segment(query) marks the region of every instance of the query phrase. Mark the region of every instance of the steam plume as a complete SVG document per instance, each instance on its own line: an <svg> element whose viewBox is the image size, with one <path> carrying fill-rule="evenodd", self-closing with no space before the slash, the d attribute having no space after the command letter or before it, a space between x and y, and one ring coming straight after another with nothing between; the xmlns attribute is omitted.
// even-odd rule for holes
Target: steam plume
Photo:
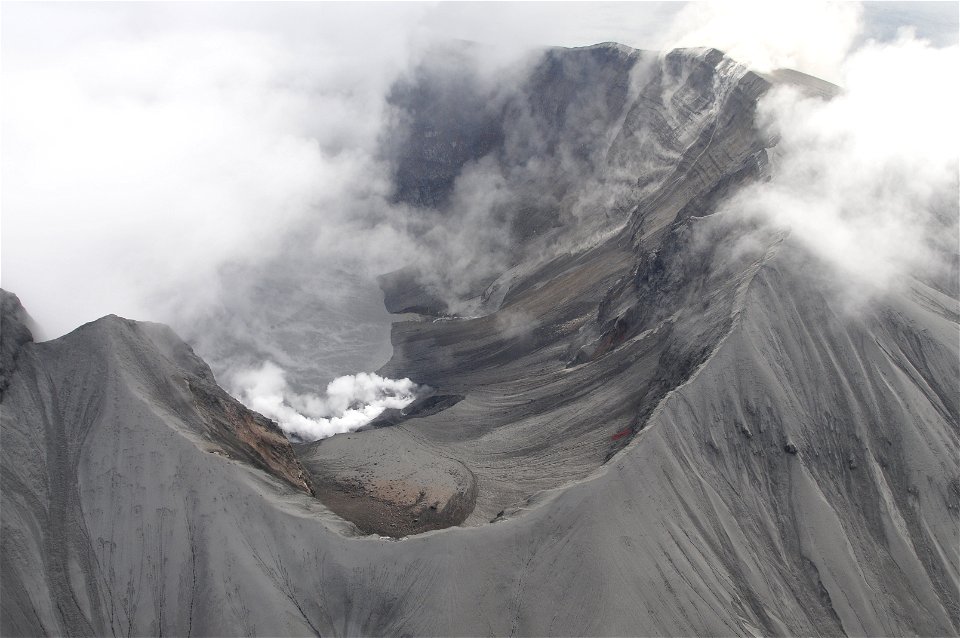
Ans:
<svg viewBox="0 0 960 638"><path fill-rule="evenodd" d="M283 370L268 360L258 368L243 370L234 374L231 383L233 393L249 407L275 420L285 432L303 440L312 441L355 430L370 422L388 408L402 409L415 399L418 386L408 379L388 379L372 373L363 373L338 377L329 383L324 397L309 393L299 394L290 388Z"/></svg>

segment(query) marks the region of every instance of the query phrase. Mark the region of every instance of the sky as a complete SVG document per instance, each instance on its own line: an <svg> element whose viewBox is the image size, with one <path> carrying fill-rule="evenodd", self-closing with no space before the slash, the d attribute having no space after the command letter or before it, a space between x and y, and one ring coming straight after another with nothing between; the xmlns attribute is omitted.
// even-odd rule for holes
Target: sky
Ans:
<svg viewBox="0 0 960 638"><path fill-rule="evenodd" d="M737 210L793 227L797 236L848 272L885 281L925 260L929 241L925 206L905 218L901 199L932 202L955 183L956 133L956 79L958 3L457 3L2 3L0 17L0 286L18 294L48 339L109 313L170 324L216 363L222 349L205 345L205 327L219 322L253 342L267 320L238 321L255 310L237 300L257 295L248 283L270 268L278 277L310 269L314 298L323 296L324 348L363 350L362 340L375 344L366 360L345 358L317 378L374 369L383 352L390 319L381 316L357 337L355 307L368 308L377 294L375 276L418 259L424 248L411 231L409 212L390 202L390 174L377 149L390 116L384 100L393 82L441 41L464 40L486 44L485 74L497 75L534 46L581 46L609 40L654 51L681 46L714 46L759 71L792 67L850 88L849 95L829 106L779 92L762 105L763 125L783 136L784 161L793 175L858 176L856 180L828 179L829 191L812 203L806 181L782 178L741 200ZM285 405L310 403L286 384L283 369L308 366L273 343L233 370L230 377L249 381L236 394L258 387L289 397ZM492 247L497 240L478 215L476 228L451 229L440 243L452 246L445 268L484 230ZM857 140L842 156L821 151L848 139ZM270 303L289 304L295 316L297 300L277 295ZM320 411L313 418L339 418L337 410ZM904 185L891 196L878 183ZM481 182L473 193L490 193Z"/></svg>

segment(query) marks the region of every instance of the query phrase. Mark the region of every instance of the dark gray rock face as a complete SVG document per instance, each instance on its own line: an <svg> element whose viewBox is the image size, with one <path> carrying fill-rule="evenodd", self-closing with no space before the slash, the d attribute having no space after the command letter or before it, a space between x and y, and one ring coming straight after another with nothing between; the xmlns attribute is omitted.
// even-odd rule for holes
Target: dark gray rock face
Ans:
<svg viewBox="0 0 960 638"><path fill-rule="evenodd" d="M395 87L388 98L397 116L396 138L388 141L387 150L395 159L395 199L417 206L441 207L448 203L456 181L466 165L492 154L506 171L519 171L533 159L549 160L554 181L566 177L567 184L554 184L549 195L560 195L558 186L573 187L574 172L594 172L598 153L606 151L609 134L631 99L632 74L640 62L656 56L611 43L576 49L551 49L529 61L530 69L504 78L483 79L474 56L483 54L466 47L447 48L426 60ZM562 152L574 166L559 167Z"/></svg>
<svg viewBox="0 0 960 638"><path fill-rule="evenodd" d="M33 322L23 307L17 296L4 290L0 289L0 401L9 383L17 364L17 359L23 345L33 341L33 334L31 328Z"/></svg>
<svg viewBox="0 0 960 638"><path fill-rule="evenodd" d="M727 192L763 174L764 142L753 129L754 104L770 84L714 51L674 52L657 61L615 44L582 49L549 51L531 71L520 94L543 157L572 154L583 159L580 181L622 170L630 180L617 179L624 201L633 201L630 215L622 214L620 230L586 250L566 252L553 259L520 262L487 290L502 287L495 311L473 319L448 316L408 271L382 278L388 308L396 312L422 312L432 320L396 324L393 333L394 357L380 372L389 376L408 377L466 399L449 409L408 421L418 432L411 442L393 430L365 433L362 445L354 438L337 438L300 455L316 472L346 459L343 478L327 470L319 484L340 485L370 453L371 440L382 439L385 450L398 438L431 456L451 457L469 468L479 484L467 524L486 522L527 495L587 476L630 442L666 394L683 383L707 359L730 328L738 291L779 236L732 259L726 246L746 229L695 216L710 213ZM389 479L386 464L370 468L357 489ZM419 529L385 520L383 526L367 528L385 535L402 535ZM540 245L533 239L522 246L538 255ZM499 165L510 164L503 149L496 151ZM587 121L593 127L581 132L572 122ZM519 109L517 97L504 110ZM475 486L464 483L462 497ZM549 188L529 192L555 193Z"/></svg>
<svg viewBox="0 0 960 638"><path fill-rule="evenodd" d="M394 357L381 372L431 385L434 398L354 433L292 448L279 441L273 425L222 395L205 364L164 327L107 317L52 343L20 342L2 405L0 630L5 635L74 634L110 635L956 635L960 629L960 371L956 296L914 280L853 311L825 266L790 237L711 214L726 193L765 174L767 143L753 129L753 104L769 83L713 51L673 52L635 72L645 54L608 46L548 55L532 67L532 118L566 125L584 86L608 85L597 112L605 143L584 148L585 157L603 156L601 184L618 186L608 204L612 230L543 253L543 237L519 234L516 264L489 286L477 317L447 315L408 277L392 299L402 311L422 303L430 315L394 325ZM443 182L463 158L441 155L422 186L397 193L421 204L443 201ZM576 224L572 199L549 212L558 220L554 240L596 227ZM489 139L465 155L506 152L510 130ZM571 146L560 133L538 153ZM429 148L453 148L439 132Z"/></svg>
<svg viewBox="0 0 960 638"><path fill-rule="evenodd" d="M457 196L460 185L480 182L497 193L486 212L488 224L505 232L476 239L497 258L455 272L459 285L478 297L499 299L490 284L507 269L527 261L531 255L556 256L613 231L629 221L647 224L646 233L674 221L681 206L689 206L683 217L703 210L764 168L768 141L759 138L753 127L756 100L771 84L713 50L676 51L662 57L612 43L574 49L553 49L533 58L518 70L492 78L484 77L470 53L428 59L390 95L397 123L393 136L385 142L385 152L395 165L396 199L424 210L412 223L422 222L425 237L436 224L455 227L460 223L476 223L470 203ZM439 316L456 310L435 283L446 274L409 269L389 276L383 285L390 311L417 309ZM418 267L442 271L449 263L426 263ZM419 292L410 283L421 283Z"/></svg>

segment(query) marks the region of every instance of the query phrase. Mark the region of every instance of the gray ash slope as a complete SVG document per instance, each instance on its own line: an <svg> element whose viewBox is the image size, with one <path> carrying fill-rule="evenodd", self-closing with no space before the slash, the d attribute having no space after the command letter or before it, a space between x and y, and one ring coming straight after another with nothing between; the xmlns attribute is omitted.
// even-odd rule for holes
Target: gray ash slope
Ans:
<svg viewBox="0 0 960 638"><path fill-rule="evenodd" d="M551 52L530 77L560 64L533 104L561 124L581 90L563 88L568 75L586 82L597 59L611 72L597 81L613 83L600 156L601 185L617 187L606 228L581 227L570 196L535 214L555 217L541 235L519 229L509 270L484 288L475 318L454 318L414 275L386 295L402 309L407 298L435 316L394 326L394 358L382 371L432 385L439 400L381 427L295 448L278 439L272 426L219 393L206 366L163 327L107 317L48 344L27 340L19 305L4 297L2 433L2 634L294 635L695 635L956 635L960 629L960 460L957 290L914 280L853 313L821 264L788 236L710 215L724 195L767 171L765 141L753 129L753 104L769 83L710 50L676 52L659 61L618 46ZM438 160L426 184L397 193L443 208L443 179L477 158L423 153ZM488 122L483 156L503 154L495 128L508 97ZM361 532L397 533L461 524L395 541ZM581 229L594 239L577 248Z"/></svg>

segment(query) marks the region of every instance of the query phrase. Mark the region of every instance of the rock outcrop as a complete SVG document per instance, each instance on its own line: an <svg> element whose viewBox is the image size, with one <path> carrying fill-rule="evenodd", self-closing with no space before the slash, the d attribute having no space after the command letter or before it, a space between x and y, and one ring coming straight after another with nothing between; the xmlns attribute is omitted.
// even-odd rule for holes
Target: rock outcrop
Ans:
<svg viewBox="0 0 960 638"><path fill-rule="evenodd" d="M21 304L17 296L4 290L0 289L0 400L2 400L4 392L9 385L13 373L17 366L17 362L22 346L33 341L32 320Z"/></svg>
<svg viewBox="0 0 960 638"><path fill-rule="evenodd" d="M575 222L569 204L550 207L551 220L535 222L550 231L543 238L517 231L517 264L489 286L485 313L467 319L447 314L441 302L417 285L416 273L405 270L381 279L388 308L399 313L419 312L430 319L394 324L394 357L380 373L393 377L409 377L465 400L432 415L413 415L409 421L417 434L380 430L323 444L326 457L363 459L378 444L386 451L400 444L416 461L395 470L395 478L430 488L433 469L420 458L448 458L464 465L477 478L476 497L466 524L489 522L503 509L533 493L584 478L629 443L664 396L689 378L728 332L738 306L737 291L747 285L780 236L766 236L734 258L725 248L734 237L754 230L703 217L735 187L764 176L767 141L754 130L755 101L771 84L714 50L675 51L659 59L615 44L548 52L504 103L499 133L482 139L514 139L495 147L478 146L515 171L521 199L539 193L559 201L591 179L614 189L619 207L604 221L614 232L587 249L546 250L547 237L561 247L585 228ZM342 467L300 450L321 486L357 485L354 494L370 493L371 508L380 502L371 487L392 478L388 466L378 465L358 479L350 463ZM439 153L448 144L459 149L442 129L431 130L428 153L412 141L401 168L425 153L442 164L450 180L467 163L461 155ZM532 143L548 165L572 154L583 166L549 171L560 176L558 184L530 186L521 168L531 161ZM412 530L387 517L382 525L364 528L384 535L403 535ZM527 113L525 131L506 124ZM412 120L436 116L436 103L424 114L414 112ZM319 498L334 503L323 488Z"/></svg>

